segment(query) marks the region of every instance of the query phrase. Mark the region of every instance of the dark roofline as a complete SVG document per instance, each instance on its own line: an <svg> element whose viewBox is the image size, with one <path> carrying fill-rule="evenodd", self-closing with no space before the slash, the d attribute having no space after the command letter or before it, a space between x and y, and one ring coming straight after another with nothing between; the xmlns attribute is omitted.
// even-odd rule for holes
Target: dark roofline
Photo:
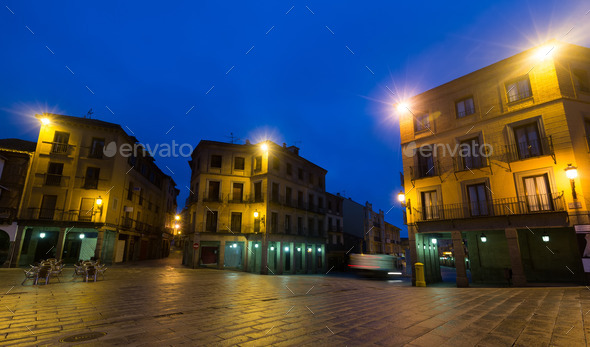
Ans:
<svg viewBox="0 0 590 347"><path fill-rule="evenodd" d="M517 56L519 58L529 53L546 45L552 44L562 46L567 46L568 48L583 49L590 51L590 48L569 43L561 41L553 40L549 40L543 44L536 46L530 48L520 52L491 64L478 69L466 74L444 83L412 96L407 99L411 100L429 93L435 90L443 87L447 87L451 84L488 70L493 69L502 64L510 60L516 60Z"/></svg>
<svg viewBox="0 0 590 347"><path fill-rule="evenodd" d="M0 139L0 149L5 150L24 153L31 153L35 152L37 144L36 142L15 138L9 138L5 139Z"/></svg>
<svg viewBox="0 0 590 347"><path fill-rule="evenodd" d="M255 146L259 145L261 142L254 144L238 144L223 142L208 140L201 140L195 148L191 154L191 159L199 147L207 145L219 145L223 147L238 148L245 148L248 150L252 149ZM285 148L279 145L272 141L268 140L266 142L271 146L278 148L286 154L290 155L291 157L305 162L322 170L327 174L328 171L322 167L318 165L299 155L292 153L288 148L294 147L293 146Z"/></svg>

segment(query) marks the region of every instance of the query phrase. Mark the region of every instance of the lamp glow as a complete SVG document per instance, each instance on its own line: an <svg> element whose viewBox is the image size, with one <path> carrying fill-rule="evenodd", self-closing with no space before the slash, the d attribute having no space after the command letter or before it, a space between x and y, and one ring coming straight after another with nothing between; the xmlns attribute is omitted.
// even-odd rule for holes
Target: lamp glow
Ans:
<svg viewBox="0 0 590 347"><path fill-rule="evenodd" d="M482 233L480 237L480 239L482 243L486 243L487 241L487 236L486 238L485 234Z"/></svg>
<svg viewBox="0 0 590 347"><path fill-rule="evenodd" d="M264 151L268 151L268 145L267 143L263 143L262 145L261 143L261 149Z"/></svg>
<svg viewBox="0 0 590 347"><path fill-rule="evenodd" d="M565 168L566 176L571 180L577 178L578 173L577 171L577 167L573 166L571 163Z"/></svg>
<svg viewBox="0 0 590 347"><path fill-rule="evenodd" d="M319 248L318 247L317 252L321 252L321 248Z"/></svg>
<svg viewBox="0 0 590 347"><path fill-rule="evenodd" d="M437 244L437 239L436 238L432 238L431 240L432 244Z"/></svg>
<svg viewBox="0 0 590 347"><path fill-rule="evenodd" d="M287 253L289 251L289 247L285 247L284 249Z"/></svg>
<svg viewBox="0 0 590 347"><path fill-rule="evenodd" d="M271 251L274 251L275 249L275 247L271 247Z"/></svg>
<svg viewBox="0 0 590 347"><path fill-rule="evenodd" d="M96 202L97 206L101 206L103 202L103 199L99 196L96 200Z"/></svg>
<svg viewBox="0 0 590 347"><path fill-rule="evenodd" d="M179 221L180 219L180 215L176 214L178 215L175 215L174 219L175 217L175 220Z"/></svg>
<svg viewBox="0 0 590 347"><path fill-rule="evenodd" d="M258 218L259 216L259 212L258 211L254 211L253 216L255 217L253 218Z"/></svg>
<svg viewBox="0 0 590 347"><path fill-rule="evenodd" d="M79 235L80 240L81 239L84 239L85 237L85 236L83 233Z"/></svg>
<svg viewBox="0 0 590 347"><path fill-rule="evenodd" d="M556 47L555 45L544 45L538 49L536 53L536 57L539 61L543 61L547 58L551 58L553 55L555 51Z"/></svg>
<svg viewBox="0 0 590 347"><path fill-rule="evenodd" d="M260 246L257 244L255 244L254 247L257 248Z"/></svg>
<svg viewBox="0 0 590 347"><path fill-rule="evenodd" d="M50 119L46 117L45 117L41 119L41 123L44 125L46 125L50 124Z"/></svg>
<svg viewBox="0 0 590 347"><path fill-rule="evenodd" d="M401 102L396 105L397 112L403 112L407 110L409 110L409 105L405 102Z"/></svg>
<svg viewBox="0 0 590 347"><path fill-rule="evenodd" d="M301 249L299 246L297 249L298 252L302 250Z"/></svg>
<svg viewBox="0 0 590 347"><path fill-rule="evenodd" d="M542 241L547 243L548 241L549 243L550 238L548 234L546 233L548 232L544 232L544 234L542 236Z"/></svg>
<svg viewBox="0 0 590 347"><path fill-rule="evenodd" d="M179 228L179 224L175 224L175 228L178 229Z"/></svg>
<svg viewBox="0 0 590 347"><path fill-rule="evenodd" d="M41 233L39 234L40 238L45 238L46 234L47 233Z"/></svg>
<svg viewBox="0 0 590 347"><path fill-rule="evenodd" d="M312 250L313 249L309 248L308 247L307 252L311 252Z"/></svg>
<svg viewBox="0 0 590 347"><path fill-rule="evenodd" d="M404 195L403 191L400 191L398 194L398 201L402 203L405 202L405 193Z"/></svg>

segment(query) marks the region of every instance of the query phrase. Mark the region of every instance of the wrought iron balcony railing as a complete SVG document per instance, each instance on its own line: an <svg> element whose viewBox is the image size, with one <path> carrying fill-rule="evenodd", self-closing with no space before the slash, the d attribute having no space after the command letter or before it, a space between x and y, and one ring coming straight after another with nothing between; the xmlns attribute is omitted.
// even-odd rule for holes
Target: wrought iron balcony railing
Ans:
<svg viewBox="0 0 590 347"><path fill-rule="evenodd" d="M554 149L551 135L547 137L543 137L539 139L526 141L527 142L519 142L515 144L505 145L505 149L507 154L508 161L512 162L529 158L537 157L541 156L548 155L554 156Z"/></svg>
<svg viewBox="0 0 590 347"><path fill-rule="evenodd" d="M437 205L423 208L416 213L417 222L449 220L514 215L539 214L561 211L565 211L565 200L562 192L542 195L531 195L518 197L486 200L453 204Z"/></svg>

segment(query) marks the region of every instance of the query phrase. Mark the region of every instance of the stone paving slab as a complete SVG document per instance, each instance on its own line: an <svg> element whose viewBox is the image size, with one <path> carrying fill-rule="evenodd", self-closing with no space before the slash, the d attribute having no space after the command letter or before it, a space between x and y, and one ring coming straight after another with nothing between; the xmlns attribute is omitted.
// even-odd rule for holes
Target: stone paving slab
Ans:
<svg viewBox="0 0 590 347"><path fill-rule="evenodd" d="M61 281L39 286L20 285L24 273L18 269L0 269L0 345L71 345L59 342L63 337L92 332L105 332L104 337L75 345L168 346L172 345L261 346L269 345L286 346L349 346L368 345L391 346L585 346L590 336L590 325L585 324L590 318L590 291L587 287L515 288L464 288L438 287L414 288L406 282L372 281L348 277L311 275L305 276L265 276L239 272L184 268L171 263L173 259L110 267L104 280L88 283L71 280L71 269L65 271Z"/></svg>

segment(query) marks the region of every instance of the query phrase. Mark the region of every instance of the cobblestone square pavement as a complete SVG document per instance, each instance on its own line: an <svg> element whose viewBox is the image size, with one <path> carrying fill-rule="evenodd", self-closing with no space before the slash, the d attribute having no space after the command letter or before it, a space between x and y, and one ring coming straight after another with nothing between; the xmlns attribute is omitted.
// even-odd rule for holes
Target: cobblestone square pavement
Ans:
<svg viewBox="0 0 590 347"><path fill-rule="evenodd" d="M464 346L547 346L583 346L590 337L590 330L585 325L590 309L590 291L587 287L545 288L468 288L438 287L416 288L403 283L325 276L265 276L246 273L203 269L193 270L176 265L175 258L111 267L106 274L106 279L95 283L71 282L71 272L65 272L61 284L54 279L49 285L19 285L24 277L22 269L0 269L0 345L70 345L59 340L65 337L92 332L104 332L104 336L81 344L101 346L118 345L156 346L173 345L332 345L353 346L357 345Z"/></svg>

